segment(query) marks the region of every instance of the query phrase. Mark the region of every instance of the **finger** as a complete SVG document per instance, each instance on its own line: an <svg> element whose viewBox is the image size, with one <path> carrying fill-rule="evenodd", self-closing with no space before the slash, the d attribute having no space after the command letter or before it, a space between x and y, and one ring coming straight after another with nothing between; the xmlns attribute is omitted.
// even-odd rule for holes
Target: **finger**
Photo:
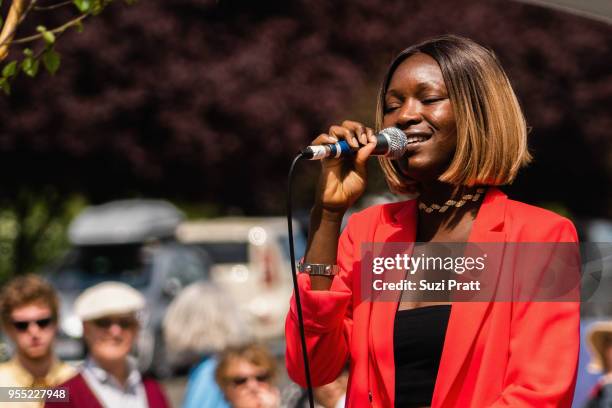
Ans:
<svg viewBox="0 0 612 408"><path fill-rule="evenodd" d="M370 128L366 128L367 141L376 143L377 141L374 131Z"/></svg>
<svg viewBox="0 0 612 408"><path fill-rule="evenodd" d="M360 172L365 172L366 163L368 159L374 150L376 146L376 142L372 141L358 151L355 158L355 168Z"/></svg>
<svg viewBox="0 0 612 408"><path fill-rule="evenodd" d="M332 144L338 142L338 138L332 135L327 134L323 133L324 134L321 134L311 142L311 145Z"/></svg>
<svg viewBox="0 0 612 408"><path fill-rule="evenodd" d="M352 130L342 126L333 126L330 129L331 132L333 128L334 135L335 134L340 138L346 140L350 147L354 149L359 149L359 142L355 134Z"/></svg>
<svg viewBox="0 0 612 408"><path fill-rule="evenodd" d="M347 128L340 126L335 125L330 127L329 134L338 137L338 139L342 139L346 140L350 147L354 149L359 149L359 143L354 132Z"/></svg>
<svg viewBox="0 0 612 408"><path fill-rule="evenodd" d="M354 121L346 120L342 124L342 126L354 132L357 137L359 142L362 146L368 143L367 137L366 128L362 123Z"/></svg>
<svg viewBox="0 0 612 408"><path fill-rule="evenodd" d="M362 128L360 133L359 134L358 139L361 145L363 146L367 144L368 142L367 132L366 132L365 128Z"/></svg>

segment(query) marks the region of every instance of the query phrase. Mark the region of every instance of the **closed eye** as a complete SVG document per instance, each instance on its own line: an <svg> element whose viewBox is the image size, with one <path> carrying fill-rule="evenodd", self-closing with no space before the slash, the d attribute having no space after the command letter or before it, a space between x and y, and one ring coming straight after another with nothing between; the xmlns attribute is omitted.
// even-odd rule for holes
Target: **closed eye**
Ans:
<svg viewBox="0 0 612 408"><path fill-rule="evenodd" d="M400 107L398 106L394 106L395 105L391 106L385 106L383 109L383 113L386 114L392 112Z"/></svg>
<svg viewBox="0 0 612 408"><path fill-rule="evenodd" d="M427 98L423 100L422 101L423 104L432 104L445 100L446 98L439 97L437 98Z"/></svg>

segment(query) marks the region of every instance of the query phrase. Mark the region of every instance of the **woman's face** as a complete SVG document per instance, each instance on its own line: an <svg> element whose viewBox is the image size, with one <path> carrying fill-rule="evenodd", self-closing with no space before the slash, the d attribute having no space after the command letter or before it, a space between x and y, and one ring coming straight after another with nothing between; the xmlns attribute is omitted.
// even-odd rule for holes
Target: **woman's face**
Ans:
<svg viewBox="0 0 612 408"><path fill-rule="evenodd" d="M453 157L456 147L456 128L454 115L441 71L436 61L427 54L417 53L404 60L394 72L385 95L383 127L394 126L404 131L408 135L409 144L405 155L397 162L399 169L403 175L419 182L435 181L448 167Z"/></svg>
<svg viewBox="0 0 612 408"><path fill-rule="evenodd" d="M278 398L278 391L271 383L271 373L263 367L256 366L249 361L240 357L236 357L230 360L225 375L223 390L227 400L233 408L259 408L263 407L276 406L273 402Z"/></svg>

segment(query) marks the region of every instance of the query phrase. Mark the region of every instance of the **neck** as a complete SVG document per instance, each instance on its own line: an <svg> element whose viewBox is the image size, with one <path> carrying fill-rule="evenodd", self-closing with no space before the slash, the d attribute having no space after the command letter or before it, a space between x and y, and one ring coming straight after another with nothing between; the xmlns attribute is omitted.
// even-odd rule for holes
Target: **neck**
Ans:
<svg viewBox="0 0 612 408"><path fill-rule="evenodd" d="M30 373L34 378L44 378L49 372L54 361L54 355L50 352L43 356L39 358L31 358L27 356L22 353L18 352L17 355L17 359L24 369Z"/></svg>
<svg viewBox="0 0 612 408"><path fill-rule="evenodd" d="M129 372L127 361L124 359L120 360L104 361L96 360L96 363L116 380L120 385L125 386Z"/></svg>
<svg viewBox="0 0 612 408"><path fill-rule="evenodd" d="M418 239L424 241L428 241L434 237L447 232L453 231L458 224L462 222L471 222L475 217L483 197L477 202L468 201L460 208L450 206L445 212L433 211L429 213L418 209ZM458 202L463 195L475 193L477 187L459 187L449 184L436 181L431 183L421 184L420 193L418 200L428 206L435 203L443 207L447 200L452 199Z"/></svg>
<svg viewBox="0 0 612 408"><path fill-rule="evenodd" d="M432 203L436 203L441 204L445 202L460 193L455 193L456 186L449 184L436 181L435 182L424 184L426 183L421 184L420 189L419 201L429 205Z"/></svg>

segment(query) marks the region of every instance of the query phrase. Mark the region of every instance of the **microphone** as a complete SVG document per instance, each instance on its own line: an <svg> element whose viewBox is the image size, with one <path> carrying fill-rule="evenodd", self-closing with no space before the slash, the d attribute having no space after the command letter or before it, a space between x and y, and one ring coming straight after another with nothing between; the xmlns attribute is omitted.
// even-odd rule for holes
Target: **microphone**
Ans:
<svg viewBox="0 0 612 408"><path fill-rule="evenodd" d="M398 128L393 127L389 127L384 129L376 135L376 147L371 155L377 155L384 156L390 159L399 159L405 153L408 142L406 134ZM355 152L344 139L334 144L328 144L309 146L301 151L302 157L311 160L319 160L330 157L335 158L351 156L355 154Z"/></svg>

